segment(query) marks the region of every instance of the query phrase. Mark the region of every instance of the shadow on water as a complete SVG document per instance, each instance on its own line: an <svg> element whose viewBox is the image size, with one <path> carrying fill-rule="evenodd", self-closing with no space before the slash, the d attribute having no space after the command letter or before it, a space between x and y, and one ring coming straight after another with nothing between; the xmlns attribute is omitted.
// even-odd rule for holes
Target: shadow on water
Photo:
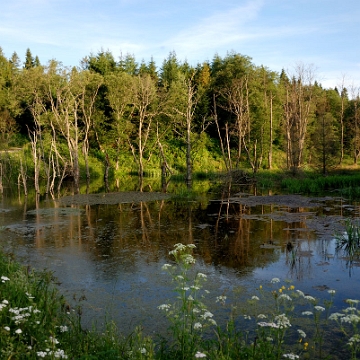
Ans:
<svg viewBox="0 0 360 360"><path fill-rule="evenodd" d="M88 204L65 206L57 200L3 196L0 203L0 225L4 230L1 235L2 243L5 250L13 252L25 264L54 271L62 290L72 304L82 303L84 324L89 327L95 319L100 325L105 315L114 319L125 333L133 330L136 325L142 324L146 332L159 331L164 328L157 306L173 298L172 282L160 267L172 261L168 254L176 243L195 243L196 268L209 276L205 287L210 291L208 301L214 305L216 296L226 294L231 301L238 301L249 296L257 286L270 281L274 277L291 280L296 287L319 298L326 289L337 289L339 307L345 298L356 298L360 282L358 263L353 262L350 270L345 259L337 255L335 235L344 232L344 219L359 216L359 205L346 203L344 199L331 197L312 199L296 196L283 196L269 193L253 196L256 189L250 187L240 188L212 187L211 182L194 182L194 188L202 192L201 201L186 201L160 200L119 203L114 205L104 204ZM148 190L161 190L161 185L148 183ZM117 186L121 190L135 190L137 185L131 185L128 180L128 188ZM174 185L170 183L167 190L172 191Z"/></svg>

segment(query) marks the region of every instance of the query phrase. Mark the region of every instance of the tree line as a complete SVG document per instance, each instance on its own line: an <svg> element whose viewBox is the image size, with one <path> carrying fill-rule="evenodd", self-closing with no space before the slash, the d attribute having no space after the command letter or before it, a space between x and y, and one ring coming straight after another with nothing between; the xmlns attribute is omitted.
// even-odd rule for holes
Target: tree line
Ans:
<svg viewBox="0 0 360 360"><path fill-rule="evenodd" d="M43 66L28 48L23 65L15 52L8 60L0 49L0 136L2 153L18 143L28 149L32 159L31 179L33 177L36 192L40 192L39 180L47 179L46 192L51 191L67 177L71 177L78 191L81 176L90 179L92 157L97 156L104 162L106 179L110 167L118 170L126 166L136 166L140 179L148 167L160 167L163 174L180 169L185 173L187 182L191 183L194 163L198 149L205 149L219 161L219 167L228 171L248 167L255 173L261 168L284 168L295 171L304 166L318 167L325 174L331 167L351 162L357 164L360 154L360 105L359 87L345 87L345 78L335 89L327 89L317 82L313 65L297 64L291 72L282 71L278 73L263 66L256 66L250 57L230 51L224 58L216 54L211 61L193 66L178 59L175 52L171 52L159 68L153 60L137 62L133 55L128 54L116 60L110 51L102 51L83 58L78 67L65 67L54 59ZM19 178L25 185L28 172L20 157L19 164ZM8 168L2 155L0 161L0 185ZM207 166L202 157L197 156L198 169Z"/></svg>

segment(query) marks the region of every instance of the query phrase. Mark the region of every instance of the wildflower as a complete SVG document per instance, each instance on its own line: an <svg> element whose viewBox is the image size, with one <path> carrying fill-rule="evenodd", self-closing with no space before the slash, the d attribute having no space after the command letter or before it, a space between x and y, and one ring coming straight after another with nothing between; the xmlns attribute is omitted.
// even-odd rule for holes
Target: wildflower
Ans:
<svg viewBox="0 0 360 360"><path fill-rule="evenodd" d="M197 330L198 330L202 328L202 324L198 322L194 324L194 329Z"/></svg>
<svg viewBox="0 0 360 360"><path fill-rule="evenodd" d="M337 292L334 290L328 290L328 292L329 294L333 295Z"/></svg>
<svg viewBox="0 0 360 360"><path fill-rule="evenodd" d="M2 304L7 305L9 304L8 300L4 299L2 302Z"/></svg>
<svg viewBox="0 0 360 360"><path fill-rule="evenodd" d="M304 350L307 350L307 348L309 344L306 342L304 344Z"/></svg>
<svg viewBox="0 0 360 360"><path fill-rule="evenodd" d="M42 351L38 351L40 352L37 352L37 356L43 358L45 358L47 356L47 352Z"/></svg>
<svg viewBox="0 0 360 360"><path fill-rule="evenodd" d="M311 301L316 301L316 299L314 297L307 295L303 297L306 298L304 299Z"/></svg>
<svg viewBox="0 0 360 360"><path fill-rule="evenodd" d="M68 327L66 326L60 326L59 329L60 327L60 332L67 332L68 331Z"/></svg>
<svg viewBox="0 0 360 360"><path fill-rule="evenodd" d="M189 295L188 298L189 301L194 301L194 299L192 295Z"/></svg>
<svg viewBox="0 0 360 360"><path fill-rule="evenodd" d="M177 275L176 278L178 280L184 280L184 277L181 275Z"/></svg>
<svg viewBox="0 0 360 360"><path fill-rule="evenodd" d="M358 300L348 299L345 301L349 304L358 304L360 301Z"/></svg>
<svg viewBox="0 0 360 360"><path fill-rule="evenodd" d="M27 292L26 291L26 295L27 295L29 299L34 299L34 297L30 294Z"/></svg>
<svg viewBox="0 0 360 360"><path fill-rule="evenodd" d="M305 338L306 336L306 334L303 330L299 329L297 331L302 338Z"/></svg>
<svg viewBox="0 0 360 360"><path fill-rule="evenodd" d="M251 316L245 314L244 317L244 319L249 320L251 320Z"/></svg>
<svg viewBox="0 0 360 360"><path fill-rule="evenodd" d="M283 354L283 357L293 360L295 359L299 359L299 356L295 354L291 353L287 354Z"/></svg>
<svg viewBox="0 0 360 360"><path fill-rule="evenodd" d="M341 322L343 322L353 324L358 324L356 323L360 322L360 317L354 314L350 314L341 318Z"/></svg>
<svg viewBox="0 0 360 360"><path fill-rule="evenodd" d="M186 255L185 255L183 259L184 263L190 265L190 264L194 264L195 263L195 259L192 255L188 254Z"/></svg>
<svg viewBox="0 0 360 360"><path fill-rule="evenodd" d="M56 350L53 354L55 358L60 358L67 359L68 357L69 356L65 355L64 350L57 349L59 350Z"/></svg>
<svg viewBox="0 0 360 360"><path fill-rule="evenodd" d="M142 354L146 354L147 352L145 348L140 348L142 349L139 349Z"/></svg>
<svg viewBox="0 0 360 360"><path fill-rule="evenodd" d="M183 287L182 290L187 291L191 288L188 287Z"/></svg>
<svg viewBox="0 0 360 360"><path fill-rule="evenodd" d="M285 315L286 314L282 314L275 317L275 320L279 326L279 328L284 328L292 326L289 320Z"/></svg>
<svg viewBox="0 0 360 360"><path fill-rule="evenodd" d="M354 307L349 307L343 310L345 312L352 312L356 311L356 308Z"/></svg>
<svg viewBox="0 0 360 360"><path fill-rule="evenodd" d="M325 311L325 308L321 306L315 306L314 308L318 311Z"/></svg>
<svg viewBox="0 0 360 360"><path fill-rule="evenodd" d="M217 325L216 321L214 319L210 318L208 320L209 323L215 326Z"/></svg>
<svg viewBox="0 0 360 360"><path fill-rule="evenodd" d="M162 270L167 270L173 266L169 264L165 264L162 266Z"/></svg>
<svg viewBox="0 0 360 360"><path fill-rule="evenodd" d="M5 282L11 280L9 278L5 276L1 276L1 280L4 284Z"/></svg>
<svg viewBox="0 0 360 360"><path fill-rule="evenodd" d="M195 355L196 358L205 358L206 356L206 354L202 353L198 351L197 351Z"/></svg>
<svg viewBox="0 0 360 360"><path fill-rule="evenodd" d="M285 294L281 294L278 298L279 299L284 299L290 301L292 301L292 299L289 295Z"/></svg>
<svg viewBox="0 0 360 360"><path fill-rule="evenodd" d="M253 297L250 299L255 300L259 301L260 300L259 297L255 296L251 296Z"/></svg>
<svg viewBox="0 0 360 360"><path fill-rule="evenodd" d="M360 343L360 336L359 334L355 334L354 336L349 339L348 345L353 346L355 342L356 343Z"/></svg>
<svg viewBox="0 0 360 360"><path fill-rule="evenodd" d="M196 245L192 244L189 244L188 243L187 248L192 249L196 248Z"/></svg>
<svg viewBox="0 0 360 360"><path fill-rule="evenodd" d="M159 306L158 305L158 309L168 311L170 309L171 305L169 304L163 304Z"/></svg>
<svg viewBox="0 0 360 360"><path fill-rule="evenodd" d="M51 343L54 344L59 344L59 341L55 338L51 336L50 335L50 339L49 337Z"/></svg>
<svg viewBox="0 0 360 360"><path fill-rule="evenodd" d="M226 296L220 295L222 296L218 296L216 299L216 302L220 302L223 306L224 305L227 298Z"/></svg>
<svg viewBox="0 0 360 360"><path fill-rule="evenodd" d="M335 312L337 313L333 313L329 316L329 320L333 320L337 321L339 317L341 317L345 316L345 314L339 313Z"/></svg>
<svg viewBox="0 0 360 360"><path fill-rule="evenodd" d="M214 315L210 312L208 311L204 311L206 312L201 316L206 320L208 318L212 318L213 316Z"/></svg>
<svg viewBox="0 0 360 360"><path fill-rule="evenodd" d="M258 322L260 323L256 323L261 327L264 327L279 328L279 325L273 322L267 323L269 322Z"/></svg>
<svg viewBox="0 0 360 360"><path fill-rule="evenodd" d="M289 290L294 290L295 288L294 284L293 286L292 284L289 288Z"/></svg>
<svg viewBox="0 0 360 360"><path fill-rule="evenodd" d="M300 290L296 290L296 291L300 296L305 297L305 294Z"/></svg>
<svg viewBox="0 0 360 360"><path fill-rule="evenodd" d="M273 278L271 281L271 283L276 283L280 282L280 279L278 278Z"/></svg>
<svg viewBox="0 0 360 360"><path fill-rule="evenodd" d="M267 316L263 314L259 314L257 317L260 319L264 319L268 317Z"/></svg>
<svg viewBox="0 0 360 360"><path fill-rule="evenodd" d="M7 331L10 331L10 327L6 326L3 328Z"/></svg>
<svg viewBox="0 0 360 360"><path fill-rule="evenodd" d="M263 288L261 284L259 287L260 290Z"/></svg>
<svg viewBox="0 0 360 360"><path fill-rule="evenodd" d="M283 289L281 287L279 290L279 293L282 293Z"/></svg>
<svg viewBox="0 0 360 360"><path fill-rule="evenodd" d="M197 272L197 277L199 278L206 279L207 277L208 276L204 274L199 272L198 274Z"/></svg>
<svg viewBox="0 0 360 360"><path fill-rule="evenodd" d="M15 331L16 334L21 334L22 332L22 330L20 329L18 329L16 330Z"/></svg>
<svg viewBox="0 0 360 360"><path fill-rule="evenodd" d="M200 290L200 287L198 286L193 285L189 287L193 290Z"/></svg>
<svg viewBox="0 0 360 360"><path fill-rule="evenodd" d="M266 339L268 342L272 342L273 340L273 338L271 337L266 337Z"/></svg>
<svg viewBox="0 0 360 360"><path fill-rule="evenodd" d="M305 311L301 313L303 314L301 315L310 316L314 314L310 311Z"/></svg>

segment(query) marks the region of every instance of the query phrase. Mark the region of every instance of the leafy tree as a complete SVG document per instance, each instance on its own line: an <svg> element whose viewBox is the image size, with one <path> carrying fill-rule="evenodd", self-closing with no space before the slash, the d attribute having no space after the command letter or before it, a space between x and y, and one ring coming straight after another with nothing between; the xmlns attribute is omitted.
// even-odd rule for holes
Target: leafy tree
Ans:
<svg viewBox="0 0 360 360"><path fill-rule="evenodd" d="M313 159L312 160L316 166L322 167L322 172L325 176L329 167L331 167L338 163L339 148L340 150L338 131L336 120L331 111L331 100L326 91L322 90L321 93L317 97L315 115L313 128L313 132L311 136L312 144L312 149L315 151L311 151Z"/></svg>
<svg viewBox="0 0 360 360"><path fill-rule="evenodd" d="M130 120L133 113L133 106L135 93L134 92L134 84L135 80L132 76L125 72L117 72L105 76L105 85L107 89L106 98L112 111L112 115L114 119L111 126L114 134L114 141L116 144L116 169L118 169L120 152L128 149L129 140L132 127ZM140 76L146 76L145 74Z"/></svg>

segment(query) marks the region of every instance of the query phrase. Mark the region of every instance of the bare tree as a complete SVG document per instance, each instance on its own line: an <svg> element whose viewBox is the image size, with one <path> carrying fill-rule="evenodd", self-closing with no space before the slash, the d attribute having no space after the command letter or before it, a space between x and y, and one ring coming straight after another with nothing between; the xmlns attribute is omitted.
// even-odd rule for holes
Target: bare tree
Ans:
<svg viewBox="0 0 360 360"><path fill-rule="evenodd" d="M305 147L305 141L307 133L307 125L312 114L314 89L313 87L314 73L312 65L306 66L302 64L298 64L295 69L295 73L291 81L286 83L286 94L284 106L285 130L287 145L287 160L288 168L292 168L296 171L302 164Z"/></svg>

